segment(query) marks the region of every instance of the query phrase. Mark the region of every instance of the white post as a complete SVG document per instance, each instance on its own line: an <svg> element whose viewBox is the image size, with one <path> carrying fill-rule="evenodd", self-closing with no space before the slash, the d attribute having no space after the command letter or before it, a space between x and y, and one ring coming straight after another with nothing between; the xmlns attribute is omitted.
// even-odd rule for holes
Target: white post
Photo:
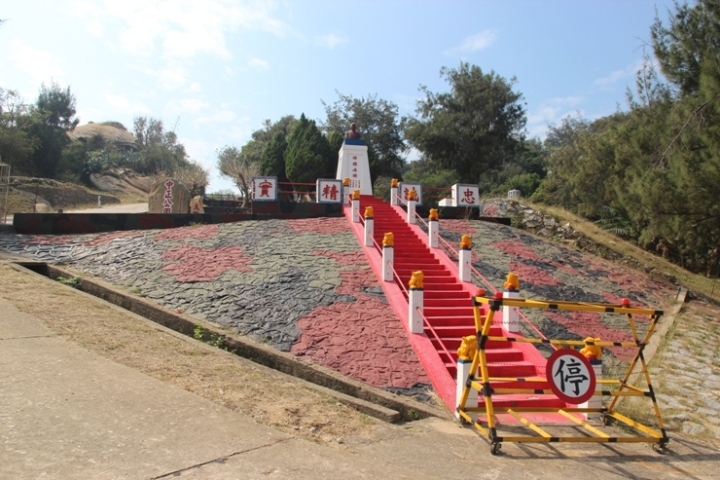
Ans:
<svg viewBox="0 0 720 480"><path fill-rule="evenodd" d="M391 205L398 205L397 195L398 193L398 187L391 187L390 202Z"/></svg>
<svg viewBox="0 0 720 480"><path fill-rule="evenodd" d="M430 248L438 248L439 239L438 221L431 218L428 222L428 240Z"/></svg>
<svg viewBox="0 0 720 480"><path fill-rule="evenodd" d="M350 202L350 200L351 190L349 186L343 186L342 189L343 204L347 206Z"/></svg>
<svg viewBox="0 0 720 480"><path fill-rule="evenodd" d="M503 305L502 328L509 333L518 333L520 330L519 316L516 307L504 306ZM521 298L518 290L503 290L503 298L512 299Z"/></svg>
<svg viewBox="0 0 720 480"><path fill-rule="evenodd" d="M421 334L424 332L423 320L421 314L418 310L424 308L423 296L424 296L422 288L411 288L409 290L409 328L412 333Z"/></svg>
<svg viewBox="0 0 720 480"><path fill-rule="evenodd" d="M393 282L393 273L394 251L394 246L387 246L383 246L382 253L382 272L383 280L387 282Z"/></svg>
<svg viewBox="0 0 720 480"><path fill-rule="evenodd" d="M468 378L472 364L472 359L468 360L465 360L458 358L457 362L456 385L457 383L456 392L456 406L460 408L460 400ZM476 389L471 388L468 395L466 403L463 407L470 408L474 408L478 406L478 393ZM456 417L459 417L458 413L455 413Z"/></svg>
<svg viewBox="0 0 720 480"><path fill-rule="evenodd" d="M374 219L366 216L365 220L364 237L365 246L369 247L373 247L374 225Z"/></svg>
<svg viewBox="0 0 720 480"><path fill-rule="evenodd" d="M596 394L587 401L579 405L579 408L589 408L598 409L603 407L602 399L602 395L598 395ZM603 379L602 370L602 360L589 360L596 378L596 382ZM585 419L596 419L600 417L601 413L584 413ZM596 393L602 390L603 386L599 383L596 383Z"/></svg>
<svg viewBox="0 0 720 480"><path fill-rule="evenodd" d="M101 208L102 206L101 195L98 195L98 208Z"/></svg>
<svg viewBox="0 0 720 480"><path fill-rule="evenodd" d="M460 281L468 283L472 281L471 278L471 271L470 267L472 250L468 248L460 248L459 253L458 270L459 268Z"/></svg>
<svg viewBox="0 0 720 480"><path fill-rule="evenodd" d="M417 201L408 199L407 202L407 223L410 224L415 224L416 222L415 214L416 208L416 202Z"/></svg>
<svg viewBox="0 0 720 480"><path fill-rule="evenodd" d="M353 223L359 223L360 221L360 216L359 212L360 204L360 200L358 199L352 199L351 204L352 202L352 219Z"/></svg>

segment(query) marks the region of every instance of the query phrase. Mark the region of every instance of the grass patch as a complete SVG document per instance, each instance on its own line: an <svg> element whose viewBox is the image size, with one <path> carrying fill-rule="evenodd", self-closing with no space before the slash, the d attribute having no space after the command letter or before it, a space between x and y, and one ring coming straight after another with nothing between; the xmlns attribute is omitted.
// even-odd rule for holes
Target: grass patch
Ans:
<svg viewBox="0 0 720 480"><path fill-rule="evenodd" d="M73 277L58 277L57 280L60 283L64 285L69 286L76 289L79 289L82 283L82 281L80 277L75 276Z"/></svg>

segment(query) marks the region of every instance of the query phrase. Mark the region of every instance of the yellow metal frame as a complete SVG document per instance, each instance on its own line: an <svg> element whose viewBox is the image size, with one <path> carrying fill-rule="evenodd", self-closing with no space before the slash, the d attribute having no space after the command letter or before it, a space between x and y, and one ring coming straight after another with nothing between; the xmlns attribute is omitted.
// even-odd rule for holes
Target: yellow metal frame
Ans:
<svg viewBox="0 0 720 480"><path fill-rule="evenodd" d="M669 440L666 433L643 355L643 351L663 312L658 310L620 305L502 298L502 299L477 296L473 298L475 324L478 348L472 360L470 372L458 404L457 412L461 422L471 424L490 442L493 455L498 452L503 442L532 443L567 442L616 443L650 443L660 452ZM538 378L489 377L485 347L488 341L520 342L538 344L542 343L560 346L579 347L587 345L584 340L551 340L536 338L489 336L495 314L503 307L623 314L627 316L634 342L618 342L600 341L591 344L603 347L620 347L633 348L637 350L622 379L597 380L603 390L598 390L593 394L613 397L607 408L493 407L492 394L533 393L553 394L552 390L532 389L532 383L544 383L546 379ZM615 411L619 397L636 396L649 397L652 402L659 430L639 423ZM583 429L586 436L554 436L522 415L527 413L557 414ZM633 429L635 436L611 436L576 415L587 413L601 414L604 426L611 418ZM499 436L497 426L496 414L508 414L537 435L521 436ZM640 339L633 315L644 315L650 317L651 321L644 338ZM628 383L632 373L639 363L647 385L647 390ZM465 407L471 388L476 390L484 397L484 407ZM492 389L493 382L503 382L520 381L528 383L529 388ZM483 304L488 306L488 312L483 321L480 308ZM470 413L484 412L484 421L479 414L474 420ZM617 386L615 390L604 389L608 387ZM480 379L475 378L479 369Z"/></svg>

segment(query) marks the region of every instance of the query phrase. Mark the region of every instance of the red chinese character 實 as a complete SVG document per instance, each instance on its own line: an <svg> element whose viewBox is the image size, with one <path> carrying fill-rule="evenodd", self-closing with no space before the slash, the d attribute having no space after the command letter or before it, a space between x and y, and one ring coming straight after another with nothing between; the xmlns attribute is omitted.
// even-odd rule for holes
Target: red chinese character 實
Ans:
<svg viewBox="0 0 720 480"><path fill-rule="evenodd" d="M259 184L261 191L260 197L270 197L270 188L274 187L273 186L273 183L267 180L265 180L261 182Z"/></svg>

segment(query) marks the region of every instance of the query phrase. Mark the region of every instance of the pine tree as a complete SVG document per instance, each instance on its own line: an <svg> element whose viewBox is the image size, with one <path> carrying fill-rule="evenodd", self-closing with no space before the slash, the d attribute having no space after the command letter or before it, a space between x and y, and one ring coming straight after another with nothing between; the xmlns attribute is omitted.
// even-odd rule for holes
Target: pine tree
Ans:
<svg viewBox="0 0 720 480"><path fill-rule="evenodd" d="M319 178L330 176L334 176L334 172L328 172L328 159L331 153L328 142L317 127L314 121L309 120L302 114L300 118L292 128L287 141L288 146L285 153L286 175L289 181L313 183Z"/></svg>

